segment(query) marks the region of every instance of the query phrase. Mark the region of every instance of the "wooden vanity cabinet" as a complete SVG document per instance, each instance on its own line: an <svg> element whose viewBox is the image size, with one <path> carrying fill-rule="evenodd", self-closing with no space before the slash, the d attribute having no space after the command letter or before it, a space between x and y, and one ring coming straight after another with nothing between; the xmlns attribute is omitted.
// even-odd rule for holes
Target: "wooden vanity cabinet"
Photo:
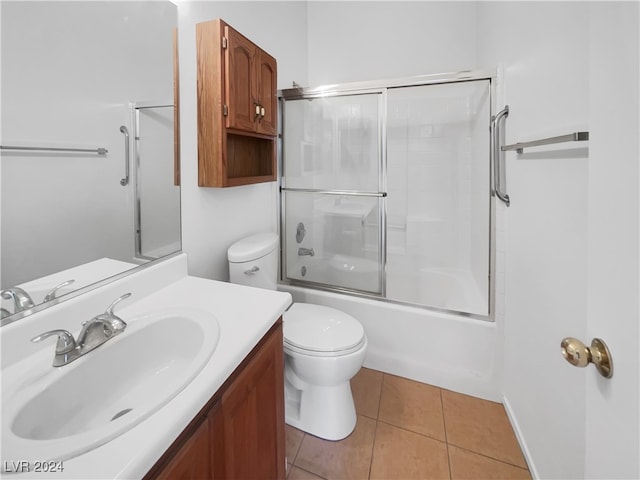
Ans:
<svg viewBox="0 0 640 480"><path fill-rule="evenodd" d="M201 480L213 478L212 473L212 462L210 461L212 444L210 440L211 434L212 415L206 417L196 428L195 432L189 435L184 442L170 459L166 465L157 472L157 475L147 476L144 478L154 478L158 480Z"/></svg>
<svg viewBox="0 0 640 480"><path fill-rule="evenodd" d="M197 54L198 139L198 186L225 187L270 181L274 181L276 177L277 93L277 62L274 58L223 21L218 19L196 24Z"/></svg>
<svg viewBox="0 0 640 480"><path fill-rule="evenodd" d="M188 480L221 479L284 479L286 470L285 447L282 321L280 318L247 357L147 474L144 479Z"/></svg>

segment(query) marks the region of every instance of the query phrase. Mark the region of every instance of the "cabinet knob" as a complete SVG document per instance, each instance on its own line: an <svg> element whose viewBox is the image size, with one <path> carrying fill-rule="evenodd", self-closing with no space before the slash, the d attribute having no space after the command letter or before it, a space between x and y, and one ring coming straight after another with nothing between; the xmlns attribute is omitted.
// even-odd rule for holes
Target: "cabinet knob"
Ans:
<svg viewBox="0 0 640 480"><path fill-rule="evenodd" d="M261 111L260 108L261 108L259 104L255 103L254 102L255 108L255 115L256 117L260 116Z"/></svg>
<svg viewBox="0 0 640 480"><path fill-rule="evenodd" d="M260 114L261 118L264 118L265 114L266 111L264 107L261 107L260 110Z"/></svg>

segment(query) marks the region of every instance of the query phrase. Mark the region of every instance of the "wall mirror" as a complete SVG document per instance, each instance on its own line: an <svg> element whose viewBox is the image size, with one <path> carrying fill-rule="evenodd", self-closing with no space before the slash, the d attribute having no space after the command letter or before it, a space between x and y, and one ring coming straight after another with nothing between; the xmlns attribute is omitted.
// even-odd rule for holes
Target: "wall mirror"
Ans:
<svg viewBox="0 0 640 480"><path fill-rule="evenodd" d="M178 17L176 4L168 1L56 2L2 1L1 7L1 116L0 139L1 221L1 253L2 325L20 317L13 288L19 286L29 294L35 306L53 304L60 298L116 275L181 250L177 112L177 67L175 37Z"/></svg>

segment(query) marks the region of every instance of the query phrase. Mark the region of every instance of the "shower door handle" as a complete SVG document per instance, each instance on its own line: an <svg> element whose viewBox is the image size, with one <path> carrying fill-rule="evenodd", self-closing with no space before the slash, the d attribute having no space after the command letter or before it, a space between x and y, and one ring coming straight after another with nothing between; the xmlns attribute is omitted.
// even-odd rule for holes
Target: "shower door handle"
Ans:
<svg viewBox="0 0 640 480"><path fill-rule="evenodd" d="M122 125L120 128L120 132L124 133L125 139L125 177L120 180L120 185L125 186L129 184L130 170L130 164L129 151L130 153L129 144L129 134L128 130L126 126Z"/></svg>
<svg viewBox="0 0 640 480"><path fill-rule="evenodd" d="M504 109L494 116L492 120L492 146L494 178L494 189L496 196L508 206L510 205L510 199L508 194L504 191L504 187L502 183L504 175L504 157L503 159L504 154L501 149L500 142L500 121L508 116L509 112L508 104Z"/></svg>

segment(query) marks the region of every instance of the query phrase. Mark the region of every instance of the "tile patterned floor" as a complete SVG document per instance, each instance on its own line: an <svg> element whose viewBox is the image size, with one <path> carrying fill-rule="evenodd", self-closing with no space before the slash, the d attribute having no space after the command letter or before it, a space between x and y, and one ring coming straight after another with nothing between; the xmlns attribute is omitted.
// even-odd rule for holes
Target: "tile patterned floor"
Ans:
<svg viewBox="0 0 640 480"><path fill-rule="evenodd" d="M363 368L351 382L358 417L356 428L350 436L339 442L326 441L305 433L287 425L288 480L335 480L352 479L356 480L463 479L475 480L490 479L531 479L526 463L502 405L453 392L377 371Z"/></svg>

